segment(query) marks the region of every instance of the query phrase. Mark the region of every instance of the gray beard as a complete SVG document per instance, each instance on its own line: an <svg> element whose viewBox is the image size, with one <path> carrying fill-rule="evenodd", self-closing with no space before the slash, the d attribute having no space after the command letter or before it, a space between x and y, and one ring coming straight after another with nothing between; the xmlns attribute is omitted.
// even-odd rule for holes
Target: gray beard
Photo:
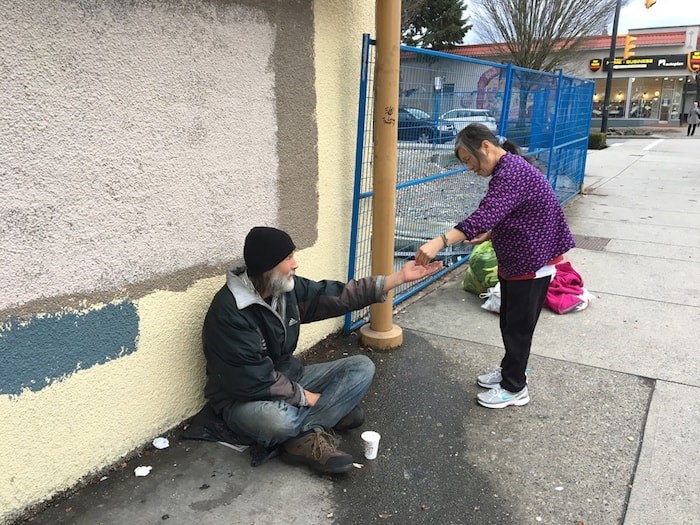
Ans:
<svg viewBox="0 0 700 525"><path fill-rule="evenodd" d="M292 278L288 279L287 276L281 274L275 271L270 277L269 282L267 287L270 292L272 296L276 296L280 295L284 293L291 292L294 288L294 279Z"/></svg>

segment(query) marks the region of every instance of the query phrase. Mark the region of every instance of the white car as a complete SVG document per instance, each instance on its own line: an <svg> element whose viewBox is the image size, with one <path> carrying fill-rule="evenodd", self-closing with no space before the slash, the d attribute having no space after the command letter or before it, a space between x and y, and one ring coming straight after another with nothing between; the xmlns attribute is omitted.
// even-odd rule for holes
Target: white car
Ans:
<svg viewBox="0 0 700 525"><path fill-rule="evenodd" d="M485 109L457 108L446 112L439 118L446 121L453 122L456 130L458 132L469 124L476 123L484 124L491 131L495 133L497 132L497 123L495 118L490 114L489 110Z"/></svg>

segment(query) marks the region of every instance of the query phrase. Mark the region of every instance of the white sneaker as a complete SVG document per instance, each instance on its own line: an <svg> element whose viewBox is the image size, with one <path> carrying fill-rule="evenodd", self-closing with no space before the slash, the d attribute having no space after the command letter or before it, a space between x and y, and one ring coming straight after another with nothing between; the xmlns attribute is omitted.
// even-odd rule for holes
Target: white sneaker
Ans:
<svg viewBox="0 0 700 525"><path fill-rule="evenodd" d="M502 368L499 366L492 370L477 377L477 384L481 387L489 389L499 387L502 379Z"/></svg>
<svg viewBox="0 0 700 525"><path fill-rule="evenodd" d="M518 392L511 392L504 389L499 386L478 394L477 399L478 403L487 408L504 408L508 406L522 406L530 402L527 384L523 389Z"/></svg>

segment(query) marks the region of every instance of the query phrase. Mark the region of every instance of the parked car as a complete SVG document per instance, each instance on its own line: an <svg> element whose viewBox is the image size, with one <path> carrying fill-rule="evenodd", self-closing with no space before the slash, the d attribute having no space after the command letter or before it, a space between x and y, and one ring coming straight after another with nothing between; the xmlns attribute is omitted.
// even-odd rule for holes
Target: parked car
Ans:
<svg viewBox="0 0 700 525"><path fill-rule="evenodd" d="M495 133L497 132L497 124L496 120L491 114L488 109L481 109L459 108L445 112L440 118L454 124L457 131L458 132L469 124L476 123L484 124L490 130Z"/></svg>
<svg viewBox="0 0 700 525"><path fill-rule="evenodd" d="M404 141L416 141L428 143L444 143L454 140L456 136L456 132L454 124L440 119L435 119L429 114L421 109L407 106L400 106L398 116L398 139Z"/></svg>

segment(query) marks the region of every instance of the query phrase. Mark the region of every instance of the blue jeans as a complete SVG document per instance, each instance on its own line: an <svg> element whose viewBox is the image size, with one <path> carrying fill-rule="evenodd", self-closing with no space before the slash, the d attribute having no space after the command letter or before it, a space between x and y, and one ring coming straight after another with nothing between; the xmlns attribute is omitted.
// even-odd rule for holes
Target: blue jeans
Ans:
<svg viewBox="0 0 700 525"><path fill-rule="evenodd" d="M374 364L367 356L357 355L329 362L304 366L302 376L298 382L306 390L322 394L314 407L296 407L284 401L258 401L234 403L223 411L223 418L228 426L239 435L249 437L268 448L280 444L309 430L320 427L330 429L363 399L370 385L374 375Z"/></svg>

